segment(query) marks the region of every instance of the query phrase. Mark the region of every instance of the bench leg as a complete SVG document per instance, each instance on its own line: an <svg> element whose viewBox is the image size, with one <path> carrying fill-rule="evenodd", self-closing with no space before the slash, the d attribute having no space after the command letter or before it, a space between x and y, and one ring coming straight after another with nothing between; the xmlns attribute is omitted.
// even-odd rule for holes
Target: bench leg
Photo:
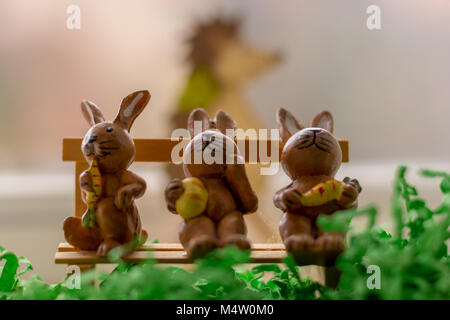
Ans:
<svg viewBox="0 0 450 320"><path fill-rule="evenodd" d="M339 282L340 277L341 275L341 271L335 266L327 266L329 267L324 267L325 279L325 285L330 287L332 288L336 288Z"/></svg>
<svg viewBox="0 0 450 320"><path fill-rule="evenodd" d="M81 272L89 271L91 270L95 270L96 265L94 264L79 264L78 267L79 267Z"/></svg>

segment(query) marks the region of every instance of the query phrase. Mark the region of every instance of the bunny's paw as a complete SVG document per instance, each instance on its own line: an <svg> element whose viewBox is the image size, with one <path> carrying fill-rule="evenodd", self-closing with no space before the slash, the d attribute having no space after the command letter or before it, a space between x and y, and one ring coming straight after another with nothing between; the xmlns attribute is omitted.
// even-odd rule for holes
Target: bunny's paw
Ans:
<svg viewBox="0 0 450 320"><path fill-rule="evenodd" d="M356 179L352 179L349 177L345 177L343 180L344 183L350 185L351 185L356 189L358 193L361 193L362 189L362 188L358 180Z"/></svg>
<svg viewBox="0 0 450 320"><path fill-rule="evenodd" d="M165 197L167 205L169 211L175 214L177 213L176 208L176 202L181 196L184 193L185 189L182 180L178 179L173 179L167 186L165 190Z"/></svg>
<svg viewBox="0 0 450 320"><path fill-rule="evenodd" d="M250 243L246 236L241 234L236 234L228 236L226 239L222 240L222 245L225 246L229 245L233 245L237 247L242 250L249 250L251 247Z"/></svg>
<svg viewBox="0 0 450 320"><path fill-rule="evenodd" d="M296 235L292 235L287 238L284 243L285 243L286 249L289 252L296 252L309 251L313 249L314 245L314 240L312 236L308 234L300 234Z"/></svg>
<svg viewBox="0 0 450 320"><path fill-rule="evenodd" d="M190 240L188 248L186 249L189 255L192 259L202 258L210 252L217 248L218 247L216 239L210 236L204 235L203 235Z"/></svg>
<svg viewBox="0 0 450 320"><path fill-rule="evenodd" d="M283 211L296 210L301 208L301 199L302 197L301 193L294 189L289 189L291 190L284 190L275 194L273 199L274 203L275 206Z"/></svg>
<svg viewBox="0 0 450 320"><path fill-rule="evenodd" d="M336 234L323 234L323 235L317 238L315 242L315 245L318 251L322 252L337 253L344 251L345 247L345 243L344 238L342 235Z"/></svg>
<svg viewBox="0 0 450 320"><path fill-rule="evenodd" d="M101 243L99 247L98 246L97 254L102 257L103 257L107 256L110 251L115 248L121 245L120 243L114 240L110 239L108 239Z"/></svg>
<svg viewBox="0 0 450 320"><path fill-rule="evenodd" d="M101 242L101 238L100 237L94 228L87 229L82 226L82 221L80 217L69 217L65 219L63 227L65 238L68 243L77 248L83 250L97 250Z"/></svg>

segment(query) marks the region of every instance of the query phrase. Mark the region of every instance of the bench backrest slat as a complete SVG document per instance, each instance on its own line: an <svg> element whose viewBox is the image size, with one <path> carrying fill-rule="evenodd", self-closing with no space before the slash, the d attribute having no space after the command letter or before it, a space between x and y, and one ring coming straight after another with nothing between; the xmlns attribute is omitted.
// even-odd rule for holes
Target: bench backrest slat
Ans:
<svg viewBox="0 0 450 320"><path fill-rule="evenodd" d="M173 141L169 138L160 138L158 139L134 139L136 147L136 152L135 161L142 162L171 162L172 150L180 141ZM75 216L82 216L86 208L81 196L81 192L78 180L81 173L89 167L82 153L81 148L82 138L65 138L63 141L63 154L62 152L63 161L75 162ZM245 150L246 162L249 162L249 149L256 146L258 156L256 161L260 162L259 153L260 140L250 140L245 140ZM349 162L349 149L347 140L339 140L343 157L342 162ZM270 154L272 140L261 140L265 141L269 156ZM189 139L182 140L185 146L189 141ZM279 154L281 155L281 144L280 142Z"/></svg>
<svg viewBox="0 0 450 320"><path fill-rule="evenodd" d="M136 152L135 161L140 162L171 162L172 149L180 142L178 141L173 141L169 138L159 138L155 139L134 139L136 147ZM65 138L63 141L63 151L62 155L63 161L76 162L84 162L85 160L81 150L82 138ZM249 161L249 150L254 144L258 149L258 157L257 161L260 162L259 155L260 140L245 140L245 150L246 162ZM339 140L343 157L342 162L349 162L349 148L347 140ZM272 140L263 140L267 145L268 154L270 154ZM185 145L190 141L186 139L182 141ZM281 154L281 142L279 153Z"/></svg>

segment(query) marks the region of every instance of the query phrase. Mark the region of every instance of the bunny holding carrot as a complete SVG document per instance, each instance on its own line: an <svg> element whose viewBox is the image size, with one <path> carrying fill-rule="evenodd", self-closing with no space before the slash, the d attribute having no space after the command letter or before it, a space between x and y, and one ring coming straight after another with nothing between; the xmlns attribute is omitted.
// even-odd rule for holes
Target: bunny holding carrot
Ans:
<svg viewBox="0 0 450 320"><path fill-rule="evenodd" d="M82 150L87 162L91 165L90 169L82 173L80 177L80 183L83 199L88 204L88 210L83 217L69 217L65 219L63 228L66 240L75 247L82 250L97 250L99 255L104 256L112 249L118 246L132 243L137 239L139 243L145 242L147 235L146 231L142 230L140 218L134 200L142 196L146 189L146 182L136 174L127 170L134 160L135 152L135 146L129 132L134 121L144 109L150 99L149 91L137 91L124 98L122 102L117 116L114 121L106 121L101 111L93 102L83 101L81 105L83 115L91 126L84 138L82 144Z"/></svg>

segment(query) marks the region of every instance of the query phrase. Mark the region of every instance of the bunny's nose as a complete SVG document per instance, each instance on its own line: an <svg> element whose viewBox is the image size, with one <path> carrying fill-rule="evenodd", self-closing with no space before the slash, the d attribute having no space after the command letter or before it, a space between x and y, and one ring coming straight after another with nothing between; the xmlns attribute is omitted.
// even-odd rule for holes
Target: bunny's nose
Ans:
<svg viewBox="0 0 450 320"><path fill-rule="evenodd" d="M88 141L88 143L92 143L91 144L95 142L96 141L98 137L96 136L91 136Z"/></svg>

